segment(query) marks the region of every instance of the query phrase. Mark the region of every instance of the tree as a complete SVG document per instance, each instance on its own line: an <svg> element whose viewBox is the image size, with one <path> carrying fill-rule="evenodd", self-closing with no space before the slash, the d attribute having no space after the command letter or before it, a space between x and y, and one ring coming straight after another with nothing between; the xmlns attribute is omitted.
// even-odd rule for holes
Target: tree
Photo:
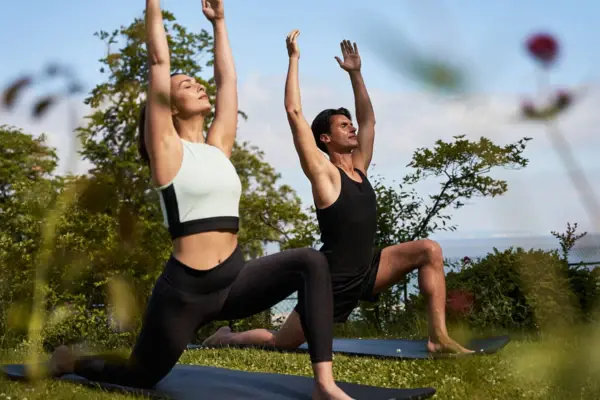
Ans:
<svg viewBox="0 0 600 400"><path fill-rule="evenodd" d="M494 197L504 194L508 188L507 181L495 179L488 175L493 168L513 169L517 170L526 167L529 162L522 155L530 138L524 138L516 142L503 146L499 146L483 136L477 141L471 141L464 139L464 135L455 136L453 142L437 141L433 149L422 148L416 150L411 161L408 166L414 168L415 172L404 177L404 182L408 184L414 184L430 177L441 178L439 194L429 196L433 204L425 206L423 217L415 230L411 233L412 240L426 237L438 229L454 229L454 227L447 227L445 222L450 217L440 213L450 207L457 209L462 208L465 204L460 200L467 200L473 197ZM435 218L442 220L441 228Z"/></svg>
<svg viewBox="0 0 600 400"><path fill-rule="evenodd" d="M53 179L51 175L57 166L58 158L55 150L47 145L45 134L38 137L28 134L18 128L10 126L1 126L0 132L0 274L3 278L0 284L0 335L7 340L12 335L6 333L13 327L9 322L9 310L15 305L30 304L33 294L32 280L35 275L35 263L38 251L44 217L60 190L61 178Z"/></svg>
<svg viewBox="0 0 600 400"><path fill-rule="evenodd" d="M600 304L600 267L588 268L589 263L582 262L575 264L569 264L569 255L579 240L586 236L587 232L577 234L578 223L572 224L568 222L566 232L551 231L551 233L559 242L561 250L561 258L563 262L567 267L567 273L570 282L571 288L577 297L584 315L588 321L600 318L600 310L598 307Z"/></svg>
<svg viewBox="0 0 600 400"><path fill-rule="evenodd" d="M567 226L567 231L562 233L551 231L552 235L559 240L559 244L561 248L561 254L564 261L568 263L569 254L575 245L577 241L587 235L587 231L580 234L576 234L578 224L574 223L572 226L568 221Z"/></svg>
<svg viewBox="0 0 600 400"><path fill-rule="evenodd" d="M456 230L455 226L447 224L451 217L447 210L463 208L465 200L475 197L494 197L504 194L508 189L507 181L495 179L490 175L491 170L499 168L522 169L529 163L522 155L530 138L525 138L501 147L483 136L477 141L469 141L461 134L448 143L438 139L433 148L420 148L415 151L409 165L414 171L405 176L397 189L385 185L380 178L375 178L375 190L378 196L378 224L376 238L376 245L382 247L429 237L433 233L439 230ZM394 308L400 301L402 291L406 302L408 298L407 284L412 276L408 276L402 285L397 285L381 295L381 299L374 311L387 321L392 317ZM439 180L440 189L438 193L428 196L431 203L426 203L411 186L430 178L435 178ZM373 318L370 309L364 306L362 311Z"/></svg>
<svg viewBox="0 0 600 400"><path fill-rule="evenodd" d="M18 128L10 126L0 126L0 228L6 240L12 243L5 248L4 255L13 254L8 250L13 244L26 253L23 257L30 257L34 253L39 236L39 227L46 211L60 190L61 182L60 178L54 179L51 175L54 171L58 162L58 157L55 149L47 146L45 134L38 137L28 134ZM7 278L4 282L11 281Z"/></svg>
<svg viewBox="0 0 600 400"><path fill-rule="evenodd" d="M33 181L43 177L48 178L54 171L58 162L58 158L55 149L51 148L46 145L46 135L41 135L36 138L23 132L21 129L13 126L1 125L0 131L0 211L14 190L14 185L16 182Z"/></svg>

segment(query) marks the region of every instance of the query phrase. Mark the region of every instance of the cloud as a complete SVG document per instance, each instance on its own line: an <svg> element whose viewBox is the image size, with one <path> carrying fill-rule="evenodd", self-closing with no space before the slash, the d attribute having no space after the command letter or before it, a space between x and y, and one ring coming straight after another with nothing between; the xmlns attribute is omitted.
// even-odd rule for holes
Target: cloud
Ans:
<svg viewBox="0 0 600 400"><path fill-rule="evenodd" d="M531 235L548 235L552 230L563 231L566 227L567 222L578 222L580 229L595 232L600 232L600 221L592 221L584 208L579 194L564 171L530 172L526 170L515 172L507 172L495 175L506 180L508 184L508 192L499 198L473 199L467 206L455 213L452 222L459 226L458 236L462 236L466 232L484 229L508 233L513 231L516 236ZM591 182L593 187L597 188L600 184L600 168L589 168L586 173ZM597 197L600 192L596 190Z"/></svg>
<svg viewBox="0 0 600 400"><path fill-rule="evenodd" d="M377 120L377 129L373 163L382 166L398 165L399 158L404 166L416 148L430 146L438 139L450 140L452 136L463 134L472 139L485 136L501 144L517 140L525 136L537 138L534 148L541 153L548 152L550 144L545 135L544 127L540 124L520 121L517 115L522 96L515 94L479 94L466 99L444 98L425 92L390 92L382 90L370 90ZM265 151L267 160L279 168L295 168L299 166L290 131L283 107L284 76L267 77L255 75L240 85L240 108L249 114L249 119L240 123L239 138L250 141ZM588 148L592 142L600 144L600 138L595 131L600 124L600 115L595 109L600 100L600 90L593 86L575 106L561 117L559 125L572 145ZM303 110L309 122L321 109L344 106L354 111L353 97L349 88L343 90L334 88L320 82L300 79Z"/></svg>

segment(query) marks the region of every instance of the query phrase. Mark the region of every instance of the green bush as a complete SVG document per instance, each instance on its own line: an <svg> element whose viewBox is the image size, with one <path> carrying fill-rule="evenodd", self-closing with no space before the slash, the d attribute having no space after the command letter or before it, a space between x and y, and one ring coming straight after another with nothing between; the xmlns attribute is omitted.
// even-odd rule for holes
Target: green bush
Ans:
<svg viewBox="0 0 600 400"><path fill-rule="evenodd" d="M467 321L472 328L494 328L517 329L538 331L542 329L558 328L584 320L589 320L598 298L597 278L587 269L571 268L559 255L557 251L511 249L501 252L496 249L483 258L465 264L457 271L449 272L446 279L449 294L458 291L469 293L473 298L472 308L464 315L454 316ZM419 296L412 301L422 303L423 299ZM448 313L452 316L451 308Z"/></svg>
<svg viewBox="0 0 600 400"><path fill-rule="evenodd" d="M135 339L137 333L137 329L132 332L118 332L115 327L111 322L105 308L88 308L81 306L69 307L70 311L68 317L57 323L53 324L46 324L41 335L43 349L49 352L61 344L71 345L84 343L96 347L104 349L112 349L131 346Z"/></svg>
<svg viewBox="0 0 600 400"><path fill-rule="evenodd" d="M596 267L591 269L583 265L570 266L568 272L569 280L571 288L577 297L578 303L581 310L582 316L585 322L591 322L600 321L600 267Z"/></svg>

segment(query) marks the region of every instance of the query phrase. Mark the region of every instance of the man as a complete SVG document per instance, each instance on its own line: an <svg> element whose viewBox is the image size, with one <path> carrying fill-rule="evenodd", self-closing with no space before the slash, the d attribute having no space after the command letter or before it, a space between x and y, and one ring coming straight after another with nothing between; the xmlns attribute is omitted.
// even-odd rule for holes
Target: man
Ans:
<svg viewBox="0 0 600 400"><path fill-rule="evenodd" d="M309 126L302 112L298 76L299 52L297 41L299 31L295 30L286 37L289 65L285 94L285 107L302 168L311 183L323 245L321 249L329 259L334 297L334 322L345 322L360 300L376 301L378 294L401 281L406 274L418 269L420 289L428 299L429 332L428 351L433 352L470 352L449 337L445 322L445 309L446 293L442 251L436 241L422 240L390 246L383 249L373 249L377 214L375 193L366 176L372 158L375 127L374 111L361 74L361 61L357 46L345 40L341 43L342 59L335 57L341 68L348 72L354 92L358 130L354 127L349 111L344 108L323 110ZM296 348L305 341L299 317L304 311L299 303L279 331L273 332L263 329L234 333L227 327L223 327L205 341L204 345L223 344L244 344Z"/></svg>

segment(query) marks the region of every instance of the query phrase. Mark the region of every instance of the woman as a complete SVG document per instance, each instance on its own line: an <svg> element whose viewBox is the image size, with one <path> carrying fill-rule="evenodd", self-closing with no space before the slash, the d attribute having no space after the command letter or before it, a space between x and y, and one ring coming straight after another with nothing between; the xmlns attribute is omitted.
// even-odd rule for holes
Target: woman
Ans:
<svg viewBox="0 0 600 400"><path fill-rule="evenodd" d="M181 74L170 75L169 51L160 8L159 0L146 0L147 47L149 60L149 90L140 125L140 153L150 165L153 182L159 193L165 223L173 240L174 250L153 290L136 344L129 359L116 361L98 356L75 357L65 345L56 349L50 361L51 374L58 376L72 372L91 380L137 387L152 387L169 373L198 329L210 321L244 318L270 308L296 291L308 310L302 323L310 349L310 355L315 378L314 399L350 399L335 383L332 371L332 293L327 261L318 251L306 248L290 250L246 263L237 243L241 182L229 159L236 136L238 112L235 68L227 36L222 0L203 0L203 12L214 28L215 52L214 74L217 91L214 120L204 140L203 132L204 120L211 108L205 88L191 77Z"/></svg>

